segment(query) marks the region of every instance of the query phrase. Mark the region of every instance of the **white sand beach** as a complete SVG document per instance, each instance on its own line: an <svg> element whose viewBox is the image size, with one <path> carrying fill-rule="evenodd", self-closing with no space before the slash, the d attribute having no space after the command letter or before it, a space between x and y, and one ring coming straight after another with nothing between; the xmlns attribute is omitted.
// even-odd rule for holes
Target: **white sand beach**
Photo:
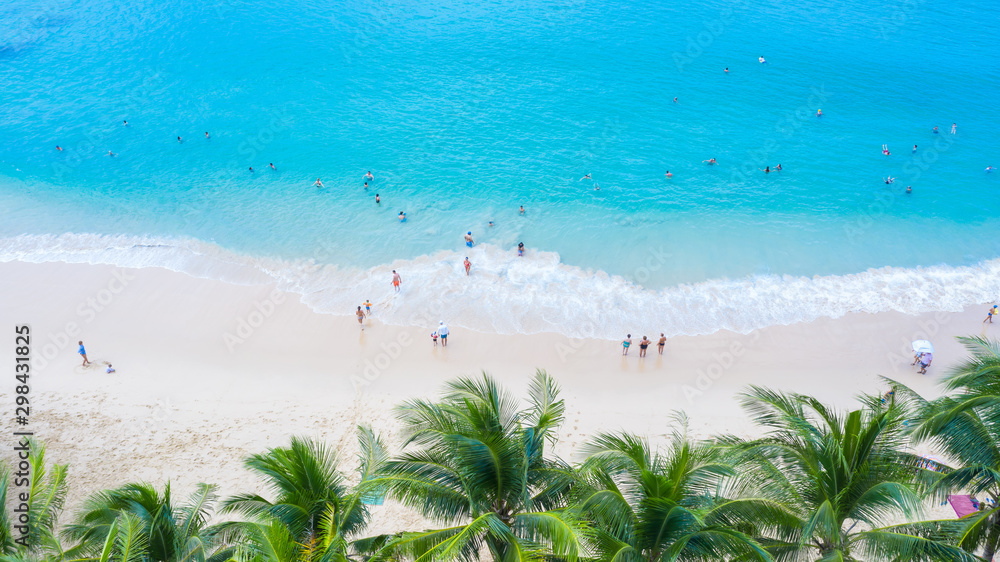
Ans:
<svg viewBox="0 0 1000 562"><path fill-rule="evenodd" d="M751 384L815 395L846 409L858 394L885 391L879 375L895 378L929 397L938 395L938 378L965 355L953 336L993 333L1000 327L982 326L985 305L954 313L852 315L803 324L770 327L747 335L723 332L706 336L670 338L661 357L651 345L648 358L640 359L637 342L623 359L618 341L574 340L555 334L509 336L474 332L452 325L448 348L433 347L428 329L381 325L376 315L361 332L349 309L338 317L313 313L294 296L263 286L239 286L160 269L133 269L77 264L0 263L0 318L11 334L0 353L7 365L13 361L13 325L28 324L33 331L32 352L35 358L30 429L48 445L50 461L70 464L70 512L90 492L136 480L172 482L176 493L185 493L200 481L217 482L223 495L260 488L240 464L246 455L286 443L291 434L320 438L339 449L350 468L355 448L354 427L367 423L395 444L399 427L391 408L406 398L436 396L445 380L486 370L522 396L535 369L547 369L561 383L568 411L556 452L572 460L578 445L595 431L624 429L656 438L669 433L673 411L687 412L695 435L754 432L738 407L737 394ZM910 340L931 339L936 346L935 361L926 376L911 366ZM396 506L377 509L370 533L401 529L400 518L412 517ZM83 340L94 367L81 368L76 341ZM12 405L10 383L0 388L3 404ZM655 341L660 334L634 331L633 343L645 335ZM11 435L13 419L7 414L2 431ZM112 363L118 372L106 375L104 361ZM1 456L10 460L9 446Z"/></svg>

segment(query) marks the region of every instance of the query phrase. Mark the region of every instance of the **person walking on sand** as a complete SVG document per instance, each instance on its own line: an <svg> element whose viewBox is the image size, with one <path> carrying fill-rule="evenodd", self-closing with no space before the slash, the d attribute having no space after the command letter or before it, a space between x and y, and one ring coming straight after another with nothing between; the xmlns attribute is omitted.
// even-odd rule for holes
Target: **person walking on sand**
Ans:
<svg viewBox="0 0 1000 562"><path fill-rule="evenodd" d="M365 314L362 310L362 306L358 306L357 309L356 314L360 327L361 325L361 330L364 331L364 326L363 322L366 315Z"/></svg>
<svg viewBox="0 0 1000 562"><path fill-rule="evenodd" d="M363 303L363 307L364 305L366 310L366 315L370 316L371 314L371 308L372 304L369 299L365 299L367 300Z"/></svg>
<svg viewBox="0 0 1000 562"><path fill-rule="evenodd" d="M392 284L396 293L400 291L401 278L399 274L394 270L392 270L393 275Z"/></svg>
<svg viewBox="0 0 1000 562"><path fill-rule="evenodd" d="M78 342L79 347L78 350L78 354L82 355L83 361L82 366L85 367L91 363L87 357L86 351L82 340Z"/></svg>
<svg viewBox="0 0 1000 562"><path fill-rule="evenodd" d="M628 352L628 350L632 342L631 341L631 334L627 334L626 340L625 338L622 343L623 351L622 356L626 356Z"/></svg>
<svg viewBox="0 0 1000 562"><path fill-rule="evenodd" d="M646 355L647 349L651 342L646 336L643 336L641 341L639 342L640 346L640 350L639 357L645 357Z"/></svg>
<svg viewBox="0 0 1000 562"><path fill-rule="evenodd" d="M987 323L987 320L989 323L993 323L993 322L992 318L997 314L998 310L998 305L994 305L991 309L988 310L988 314L986 318L985 320L984 318L983 324Z"/></svg>
<svg viewBox="0 0 1000 562"><path fill-rule="evenodd" d="M658 351L659 355L662 355L664 350L666 339L667 339L663 333L661 333L660 338L657 345L658 345Z"/></svg>
<svg viewBox="0 0 1000 562"><path fill-rule="evenodd" d="M468 257L465 257L464 263L465 269L467 276L471 275L470 274L471 262L470 262Z"/></svg>
<svg viewBox="0 0 1000 562"><path fill-rule="evenodd" d="M447 339L449 334L449 330L447 326L443 321L439 321L438 334L441 340L442 347L447 347Z"/></svg>
<svg viewBox="0 0 1000 562"><path fill-rule="evenodd" d="M433 342L433 346L437 348L438 342L438 333L439 332L435 331L431 333L431 337Z"/></svg>

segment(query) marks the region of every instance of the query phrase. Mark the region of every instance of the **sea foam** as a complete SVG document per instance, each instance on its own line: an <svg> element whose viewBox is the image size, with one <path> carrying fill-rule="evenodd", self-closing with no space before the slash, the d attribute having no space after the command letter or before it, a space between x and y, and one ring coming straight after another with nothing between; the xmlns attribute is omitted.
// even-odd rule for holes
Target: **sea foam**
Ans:
<svg viewBox="0 0 1000 562"><path fill-rule="evenodd" d="M364 299L372 299L375 318L388 324L432 327L441 319L454 326L501 334L555 332L574 337L617 339L626 334L700 335L724 329L742 333L772 325L783 325L858 312L896 311L911 314L933 311L957 311L969 305L995 301L1000 293L1000 259L987 260L973 266L887 267L852 274L807 277L760 275L739 279L717 279L653 290L613 275L561 263L558 253L533 251L520 258L515 251L484 244L462 253L444 251L365 269L346 268L304 260L291 261L242 255L198 240L76 234L59 235L29 235L0 239L0 261L90 263L136 268L159 267L200 277L247 285L275 284L279 289L298 294L303 302L319 313L350 315ZM404 281L398 295L391 286L392 270L397 270ZM472 264L471 276L466 276L462 261L467 254Z"/></svg>

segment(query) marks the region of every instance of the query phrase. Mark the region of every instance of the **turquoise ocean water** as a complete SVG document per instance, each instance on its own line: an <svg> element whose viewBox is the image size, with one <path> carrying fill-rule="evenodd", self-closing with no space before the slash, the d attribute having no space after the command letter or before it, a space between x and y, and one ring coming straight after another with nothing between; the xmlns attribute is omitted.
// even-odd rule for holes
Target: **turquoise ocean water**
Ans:
<svg viewBox="0 0 1000 562"><path fill-rule="evenodd" d="M473 329L617 337L619 331L697 333L793 322L852 311L954 309L1000 297L999 172L986 174L986 165L1000 165L1000 57L996 29L1000 8L991 2L770 2L624 3L596 0L369 2L138 1L123 5L92 0L11 1L0 6L0 260L58 260L163 267L245 283L277 282L323 313L346 314L367 297L387 322L426 324L440 316ZM393 298L387 276L393 267L403 273L405 292ZM480 245L467 252L461 236L470 229ZM466 280L460 261L468 254L476 275ZM511 250L521 240L529 250L522 260ZM758 169L779 164L783 171L765 174Z"/></svg>

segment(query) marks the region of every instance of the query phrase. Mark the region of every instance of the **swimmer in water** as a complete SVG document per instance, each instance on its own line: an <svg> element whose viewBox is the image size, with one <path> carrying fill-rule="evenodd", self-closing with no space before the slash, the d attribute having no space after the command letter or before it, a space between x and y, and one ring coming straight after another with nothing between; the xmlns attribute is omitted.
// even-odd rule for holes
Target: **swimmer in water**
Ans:
<svg viewBox="0 0 1000 562"><path fill-rule="evenodd" d="M249 167L249 171L250 173L254 173L254 171L252 167L253 166Z"/></svg>
<svg viewBox="0 0 1000 562"><path fill-rule="evenodd" d="M208 132L206 130L205 134L205 138L207 139L210 139L210 136Z"/></svg>
<svg viewBox="0 0 1000 562"><path fill-rule="evenodd" d="M670 170L667 170L665 176L668 178L672 178L673 176L673 174L668 171Z"/></svg>
<svg viewBox="0 0 1000 562"><path fill-rule="evenodd" d="M600 190L599 184L595 182L594 187L595 190Z"/></svg>
<svg viewBox="0 0 1000 562"><path fill-rule="evenodd" d="M518 247L518 255L519 257L523 257L524 253L524 246L523 242L519 242Z"/></svg>
<svg viewBox="0 0 1000 562"><path fill-rule="evenodd" d="M957 125L954 123L953 122L950 133L954 135L955 134L956 134Z"/></svg>
<svg viewBox="0 0 1000 562"><path fill-rule="evenodd" d="M319 177L317 179L314 185L318 188L323 188L324 186Z"/></svg>
<svg viewBox="0 0 1000 562"><path fill-rule="evenodd" d="M56 147L57 152L58 151L63 151L62 147L58 145Z"/></svg>
<svg viewBox="0 0 1000 562"><path fill-rule="evenodd" d="M128 124L127 120L123 120L123 126L128 126Z"/></svg>
<svg viewBox="0 0 1000 562"><path fill-rule="evenodd" d="M885 178L884 179L884 183L888 185L888 184L892 184L894 182L895 178L891 177L887 177Z"/></svg>
<svg viewBox="0 0 1000 562"><path fill-rule="evenodd" d="M366 179L370 181L373 180L374 177L370 171L369 170L365 176Z"/></svg>
<svg viewBox="0 0 1000 562"><path fill-rule="evenodd" d="M400 211L398 217L399 221L401 222L405 222L406 220L406 216L404 212Z"/></svg>
<svg viewBox="0 0 1000 562"><path fill-rule="evenodd" d="M587 174L581 178L580 179L579 181L581 181L584 179L591 179L591 174L589 173Z"/></svg>
<svg viewBox="0 0 1000 562"><path fill-rule="evenodd" d="M364 182L364 189L367 190L368 188L369 187L367 182Z"/></svg>
<svg viewBox="0 0 1000 562"><path fill-rule="evenodd" d="M907 186L906 191L906 193L912 193L912 189L911 186Z"/></svg>
<svg viewBox="0 0 1000 562"><path fill-rule="evenodd" d="M715 158L711 158L702 162L711 165L717 164L717 162Z"/></svg>
<svg viewBox="0 0 1000 562"><path fill-rule="evenodd" d="M375 200L376 204L380 204L380 195L377 193L375 197Z"/></svg>
<svg viewBox="0 0 1000 562"><path fill-rule="evenodd" d="M994 167L990 165L985 168L985 172L987 173L991 173L995 168Z"/></svg>
<svg viewBox="0 0 1000 562"><path fill-rule="evenodd" d="M273 170L276 170L276 168L273 163L269 163L269 167Z"/></svg>
<svg viewBox="0 0 1000 562"><path fill-rule="evenodd" d="M519 213L522 217L525 213L525 210L523 206L524 205L520 206L519 207Z"/></svg>
<svg viewBox="0 0 1000 562"><path fill-rule="evenodd" d="M775 169L775 171L779 171L783 169L782 168L780 164L778 164Z"/></svg>
<svg viewBox="0 0 1000 562"><path fill-rule="evenodd" d="M469 231L464 237L466 245L469 247L473 247L474 243L471 233L471 231Z"/></svg>
<svg viewBox="0 0 1000 562"><path fill-rule="evenodd" d="M887 156L891 155L890 154L890 152L888 149L886 144L883 144L882 153Z"/></svg>
<svg viewBox="0 0 1000 562"><path fill-rule="evenodd" d="M913 146L912 153L915 153L917 150L917 146L916 144Z"/></svg>
<svg viewBox="0 0 1000 562"><path fill-rule="evenodd" d="M763 56L760 56L759 58L759 62L762 64L766 63L766 61Z"/></svg>
<svg viewBox="0 0 1000 562"><path fill-rule="evenodd" d="M727 66L724 70L724 72L728 74L729 71Z"/></svg>
<svg viewBox="0 0 1000 562"><path fill-rule="evenodd" d="M939 133L938 128L936 125L932 130L933 134L937 134Z"/></svg>
<svg viewBox="0 0 1000 562"><path fill-rule="evenodd" d="M493 227L494 225L494 221L490 220L492 221L489 221L488 225L489 227Z"/></svg>
<svg viewBox="0 0 1000 562"><path fill-rule="evenodd" d="M678 98L676 97L674 97L673 100L674 103L677 103L678 102Z"/></svg>
<svg viewBox="0 0 1000 562"><path fill-rule="evenodd" d="M771 171L769 166L766 166L766 168L761 170L761 169L758 170L762 171L767 174L768 173L772 172Z"/></svg>
<svg viewBox="0 0 1000 562"><path fill-rule="evenodd" d="M110 158L111 157L115 157L116 155L116 154L109 150L108 154Z"/></svg>
<svg viewBox="0 0 1000 562"><path fill-rule="evenodd" d="M177 138L178 143L182 143L183 142L181 137L179 135Z"/></svg>

